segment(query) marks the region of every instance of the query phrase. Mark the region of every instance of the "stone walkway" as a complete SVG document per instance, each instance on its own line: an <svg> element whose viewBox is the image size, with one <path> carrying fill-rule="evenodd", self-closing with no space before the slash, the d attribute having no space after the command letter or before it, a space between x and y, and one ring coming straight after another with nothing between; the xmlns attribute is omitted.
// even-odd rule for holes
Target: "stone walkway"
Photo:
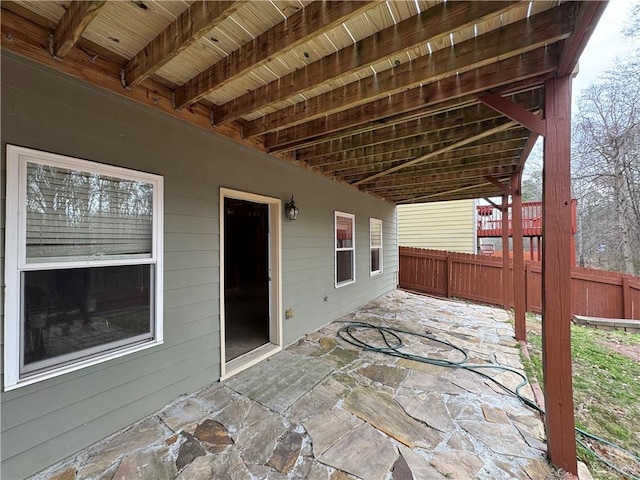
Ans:
<svg viewBox="0 0 640 480"><path fill-rule="evenodd" d="M186 396L125 430L85 450L33 479L157 480L252 479L367 480L510 479L537 480L557 477L545 458L544 428L537 414L485 378L464 370L440 367L361 350L337 338L336 333L344 324L336 321L266 361L222 383L216 383L192 395ZM506 312L497 309L442 300L396 291L380 298L341 319L382 325L430 334L468 350L470 364L496 363L521 368L518 350ZM454 360L461 355L429 340L409 336L405 350L412 353ZM518 381L514 374L496 370L486 373L514 388ZM522 393L533 399L528 386ZM363 332L373 340L375 331Z"/></svg>

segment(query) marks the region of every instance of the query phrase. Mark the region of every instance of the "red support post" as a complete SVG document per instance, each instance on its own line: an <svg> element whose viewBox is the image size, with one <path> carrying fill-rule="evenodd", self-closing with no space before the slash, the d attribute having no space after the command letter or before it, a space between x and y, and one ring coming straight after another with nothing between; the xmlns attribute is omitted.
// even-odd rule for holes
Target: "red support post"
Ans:
<svg viewBox="0 0 640 480"><path fill-rule="evenodd" d="M513 191L512 202L512 227L513 249L513 282L515 317L515 338L519 341L526 341L526 319L525 312L526 306L525 293L523 232L521 182L521 175L519 172L512 175L511 180L511 186Z"/></svg>
<svg viewBox="0 0 640 480"><path fill-rule="evenodd" d="M570 257L572 236L570 174L571 87L571 75L545 81L545 117L547 125L544 147L543 192L542 311L543 316L542 335L543 365L548 454L552 463L570 473L577 475L577 465L575 427L572 392L571 340L570 320L571 316L571 264Z"/></svg>
<svg viewBox="0 0 640 480"><path fill-rule="evenodd" d="M502 277L502 302L505 310L509 310L511 303L510 299L511 295L511 283L509 280L510 275L509 266L509 196L505 193L502 197Z"/></svg>

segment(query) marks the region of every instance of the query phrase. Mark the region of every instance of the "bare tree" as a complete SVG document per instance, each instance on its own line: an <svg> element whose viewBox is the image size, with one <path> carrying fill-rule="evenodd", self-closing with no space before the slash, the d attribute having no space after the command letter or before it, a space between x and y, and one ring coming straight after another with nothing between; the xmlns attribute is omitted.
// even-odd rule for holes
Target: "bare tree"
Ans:
<svg viewBox="0 0 640 480"><path fill-rule="evenodd" d="M640 61L633 59L624 61L618 60L612 69L582 93L578 103L578 110L574 127L573 176L574 194L579 198L580 246L580 259L592 266L621 270L634 275L640 270Z"/></svg>

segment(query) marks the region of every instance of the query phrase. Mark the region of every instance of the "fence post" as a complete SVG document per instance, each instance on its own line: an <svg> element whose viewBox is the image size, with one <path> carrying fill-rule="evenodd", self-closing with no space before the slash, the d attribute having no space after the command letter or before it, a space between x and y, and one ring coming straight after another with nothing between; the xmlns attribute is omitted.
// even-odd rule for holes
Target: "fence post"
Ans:
<svg viewBox="0 0 640 480"><path fill-rule="evenodd" d="M632 319L632 308L631 301L630 282L630 278L625 275L622 279L622 290L623 312L623 319Z"/></svg>
<svg viewBox="0 0 640 480"><path fill-rule="evenodd" d="M528 262L525 262L525 311L530 313L531 309L531 303L529 291L530 281L530 262L526 261Z"/></svg>
<svg viewBox="0 0 640 480"><path fill-rule="evenodd" d="M449 252L447 254L447 276L446 281L447 279L446 296L447 298L451 298L452 291L452 270L453 260Z"/></svg>

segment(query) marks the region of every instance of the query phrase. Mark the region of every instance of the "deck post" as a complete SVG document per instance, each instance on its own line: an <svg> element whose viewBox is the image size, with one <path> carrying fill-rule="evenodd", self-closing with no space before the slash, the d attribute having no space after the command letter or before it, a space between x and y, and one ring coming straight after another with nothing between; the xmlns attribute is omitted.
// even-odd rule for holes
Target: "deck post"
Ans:
<svg viewBox="0 0 640 480"><path fill-rule="evenodd" d="M542 312L543 317L542 332L542 348L548 453L551 463L577 476L576 439L572 392L571 338L570 320L571 316L571 263L570 259L572 235L570 168L571 86L571 75L548 79L545 83L545 118L548 125L544 143L543 194Z"/></svg>
<svg viewBox="0 0 640 480"><path fill-rule="evenodd" d="M509 240L509 217L508 196L505 192L502 197L502 203L501 207L502 217L502 241L503 275L503 305L505 310L510 309L510 295L511 291L510 286L510 273Z"/></svg>
<svg viewBox="0 0 640 480"><path fill-rule="evenodd" d="M519 172L512 175L511 179L512 199L512 227L513 249L513 281L514 297L515 319L515 338L519 341L526 341L526 319L525 315L526 305L525 294L523 229L522 210L521 177L521 173Z"/></svg>

